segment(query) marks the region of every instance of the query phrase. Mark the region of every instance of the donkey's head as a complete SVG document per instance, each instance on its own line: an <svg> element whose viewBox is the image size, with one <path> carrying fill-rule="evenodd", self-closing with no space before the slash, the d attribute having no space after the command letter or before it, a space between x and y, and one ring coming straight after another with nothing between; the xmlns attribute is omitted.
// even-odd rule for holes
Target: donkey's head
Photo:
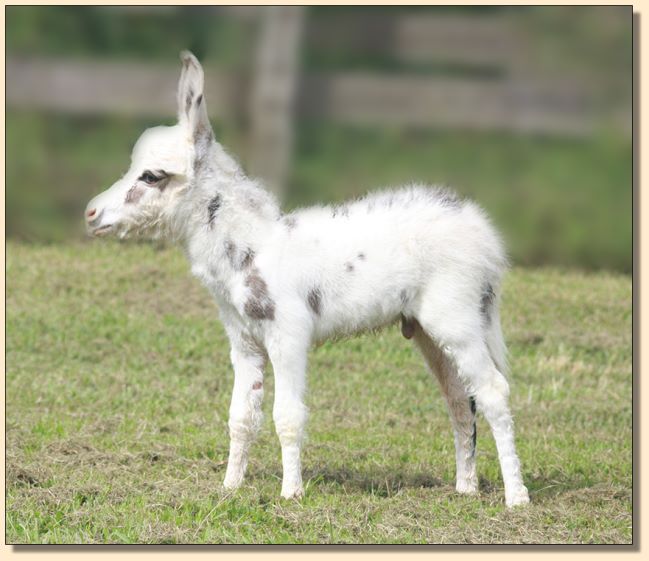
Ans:
<svg viewBox="0 0 649 561"><path fill-rule="evenodd" d="M130 168L121 179L89 202L85 212L87 230L91 235L98 236L113 233L123 238L131 233L144 234L164 228L173 215L177 204L196 181L196 175L208 162L211 149L215 143L207 112L203 91L204 79L202 67L194 55L186 51L181 54L182 69L177 92L178 110L178 124L174 126L163 126L147 129L139 138L133 149Z"/></svg>

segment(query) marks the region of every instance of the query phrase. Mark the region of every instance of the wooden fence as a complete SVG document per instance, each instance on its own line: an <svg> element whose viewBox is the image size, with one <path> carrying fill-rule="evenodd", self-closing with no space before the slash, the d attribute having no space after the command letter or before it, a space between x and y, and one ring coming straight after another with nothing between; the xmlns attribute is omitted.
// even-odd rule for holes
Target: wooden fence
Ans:
<svg viewBox="0 0 649 561"><path fill-rule="evenodd" d="M285 73L294 85L284 88L284 102L262 92L277 90L272 71L264 71L264 58L281 67L282 61L265 55L262 48L252 77L229 74L206 63L206 95L212 116L219 118L244 112L252 117L252 132L290 130L291 111L283 110L281 119L264 119L265 98L274 103L294 103L299 118L317 118L340 123L500 130L567 135L585 135L602 126L612 126L631 132L630 101L603 106L598 99L598 85L568 75L545 77L530 63L533 47L511 18L501 15L461 16L420 13L392 18L350 12L344 19L330 14L316 19L299 18L301 28L289 32L317 45L322 50L359 54L378 53L412 64L437 62L492 70L486 75L435 75L355 71L299 75L293 70ZM175 113L175 92L179 69L173 60L167 65L119 62L7 57L6 98L8 106L80 113L106 112L137 116L167 116ZM213 13L251 21L264 16L272 28L274 13L267 8L245 7L217 7ZM610 7L604 19L610 25L626 25L627 10ZM283 40L286 62L295 69L296 56L288 51L299 48L299 40ZM289 163L286 154L283 169L272 171L282 181ZM252 84L253 90L249 96L240 95ZM290 145L288 133L285 144Z"/></svg>
<svg viewBox="0 0 649 561"><path fill-rule="evenodd" d="M545 81L529 77L500 80L480 80L460 78L430 78L418 76L389 76L363 72L336 73L302 76L298 97L298 114L307 117L353 123L403 125L418 127L452 127L505 129L520 132L586 135L606 120L630 131L630 112L619 111L602 112L582 84L570 79ZM42 109L75 113L114 113L137 116L167 116L175 113L175 94L179 66L136 63L47 59L18 59L9 57L6 64L6 100L9 107ZM206 94L211 114L217 118L231 113L240 101L239 76L230 75L216 68L206 67Z"/></svg>

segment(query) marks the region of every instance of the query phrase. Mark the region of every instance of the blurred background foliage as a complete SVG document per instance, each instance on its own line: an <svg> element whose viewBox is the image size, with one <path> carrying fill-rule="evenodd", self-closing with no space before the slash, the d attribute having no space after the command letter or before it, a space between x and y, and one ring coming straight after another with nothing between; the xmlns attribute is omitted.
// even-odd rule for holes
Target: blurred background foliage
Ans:
<svg viewBox="0 0 649 561"><path fill-rule="evenodd" d="M294 152L285 194L284 208L321 202L334 202L375 188L413 181L447 184L484 206L504 233L515 264L567 266L632 271L632 141L630 129L632 74L632 25L630 8L572 7L346 7L307 7L299 61L301 76L356 75L444 81L479 79L481 84L511 78L512 69L487 59L450 61L434 57L407 57L394 53L395 32L391 22L401 17L508 18L527 47L525 58L514 63L520 76L559 81L567 76L584 87L593 124L584 135L538 130L514 130L496 127L444 126L330 119L316 111L296 113ZM127 168L132 145L145 126L173 124L174 98L170 98L168 115L157 118L116 113L59 111L7 101L6 234L11 238L37 243L58 243L83 237L81 213L88 199L111 184ZM167 64L177 69L178 51L189 47L209 68L225 69L237 78L244 99L258 35L258 10L205 7L96 7L10 6L5 9L7 58L19 62L34 58ZM246 163L246 113L241 108L212 116L219 141ZM623 116L621 122L604 116ZM327 29L341 31L334 37Z"/></svg>

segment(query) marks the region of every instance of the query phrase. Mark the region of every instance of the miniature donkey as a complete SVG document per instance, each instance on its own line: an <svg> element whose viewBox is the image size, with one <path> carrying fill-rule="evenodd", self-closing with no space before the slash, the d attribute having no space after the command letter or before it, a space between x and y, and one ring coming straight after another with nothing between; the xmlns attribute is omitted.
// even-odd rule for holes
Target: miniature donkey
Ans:
<svg viewBox="0 0 649 561"><path fill-rule="evenodd" d="M229 419L230 447L224 487L231 490L242 484L249 450L262 421L263 376L268 359L272 363L275 379L273 418L281 446L283 470L281 497L299 497L303 494L300 455L307 415L304 399L308 349L312 344L333 336L347 335L401 321L403 336L414 339L441 385L454 429L457 467L456 488L461 493L477 493L475 409L485 415L495 437L508 507L529 502L515 448L512 417L509 410L505 349L499 318L500 280L507 263L499 237L477 205L460 200L447 190L418 185L376 194L342 206L309 208L283 215L275 199L255 180L248 178L214 138L206 109L202 67L191 53L183 52L178 94L178 125L146 129L134 147L130 169L120 180L88 203L85 216L90 235L168 237L180 243L189 258L192 272L215 297L231 347L234 383Z"/></svg>

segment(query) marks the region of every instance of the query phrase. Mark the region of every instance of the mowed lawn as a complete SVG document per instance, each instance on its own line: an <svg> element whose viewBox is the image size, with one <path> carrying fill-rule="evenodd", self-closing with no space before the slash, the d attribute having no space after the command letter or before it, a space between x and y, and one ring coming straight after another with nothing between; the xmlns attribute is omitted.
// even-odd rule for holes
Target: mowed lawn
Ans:
<svg viewBox="0 0 649 561"><path fill-rule="evenodd" d="M6 344L7 542L14 543L630 543L632 538L632 330L631 278L622 274L513 269L506 280L502 316L510 351L511 402L516 421L518 447L532 502L527 508L506 509L495 447L484 418L478 421L479 496L465 498L454 493L454 452L452 431L440 390L411 343L402 338L396 325L378 333L325 345L311 352L309 380L309 432L303 459L306 495L302 502L280 500L280 450L272 424L273 374L267 375L264 428L251 453L248 478L241 490L229 495L220 490L228 451L227 416L232 381L228 345L209 294L190 276L181 251L144 245L101 242L54 246L7 245Z"/></svg>

